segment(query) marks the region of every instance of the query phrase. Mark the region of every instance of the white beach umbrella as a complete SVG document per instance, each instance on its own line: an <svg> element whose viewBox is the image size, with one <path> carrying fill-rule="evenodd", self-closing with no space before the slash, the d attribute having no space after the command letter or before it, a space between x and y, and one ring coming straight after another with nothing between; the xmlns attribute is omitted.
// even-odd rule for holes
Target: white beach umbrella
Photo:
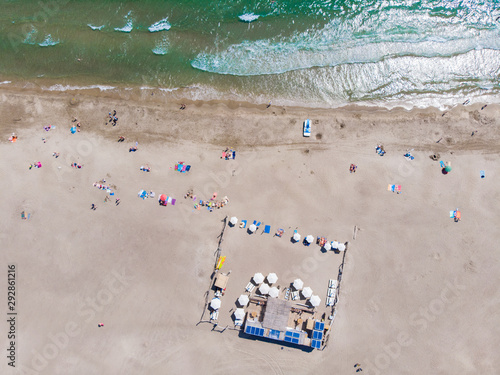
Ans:
<svg viewBox="0 0 500 375"><path fill-rule="evenodd" d="M331 244L328 242L327 241L323 247L326 251L331 250Z"/></svg>
<svg viewBox="0 0 500 375"><path fill-rule="evenodd" d="M305 239L307 243L311 244L314 240L314 237L312 235L308 235Z"/></svg>
<svg viewBox="0 0 500 375"><path fill-rule="evenodd" d="M294 233L293 238L293 240L297 242L300 241L301 237L302 236L298 233Z"/></svg>
<svg viewBox="0 0 500 375"><path fill-rule="evenodd" d="M245 314L245 312L243 308L237 308L234 313L235 319L238 320L242 320L244 318Z"/></svg>
<svg viewBox="0 0 500 375"><path fill-rule="evenodd" d="M276 287L271 287L268 293L270 297L275 298L277 298L279 295L279 289Z"/></svg>
<svg viewBox="0 0 500 375"><path fill-rule="evenodd" d="M252 224L249 226L250 233L251 231L252 233L255 232L257 228L256 225Z"/></svg>
<svg viewBox="0 0 500 375"><path fill-rule="evenodd" d="M304 284L302 280L300 279L295 279L293 283L293 287L297 290L301 290L302 289Z"/></svg>
<svg viewBox="0 0 500 375"><path fill-rule="evenodd" d="M338 246L338 250L342 252L346 250L346 247L344 243L339 243Z"/></svg>
<svg viewBox="0 0 500 375"><path fill-rule="evenodd" d="M247 306L249 302L249 298L248 295L244 294L242 294L238 299L238 301L239 305L243 307Z"/></svg>
<svg viewBox="0 0 500 375"><path fill-rule="evenodd" d="M270 286L267 284L266 283L262 284L259 288L259 290L262 295L266 295L268 294L270 290Z"/></svg>
<svg viewBox="0 0 500 375"><path fill-rule="evenodd" d="M233 217L235 216L231 217L230 222L232 225L236 225L238 222L238 221L237 217Z"/></svg>
<svg viewBox="0 0 500 375"><path fill-rule="evenodd" d="M257 284L261 284L264 280L264 275L261 273L255 273L253 277L254 282Z"/></svg>
<svg viewBox="0 0 500 375"><path fill-rule="evenodd" d="M319 306L321 302L321 300L319 296L317 295L313 295L312 297L311 295L310 301L309 301L312 306L315 307Z"/></svg>
<svg viewBox="0 0 500 375"><path fill-rule="evenodd" d="M338 250L338 246L340 244L336 241L332 241L331 243L332 249L336 250L337 248Z"/></svg>
<svg viewBox="0 0 500 375"><path fill-rule="evenodd" d="M308 298L312 296L313 292L311 288L309 287L304 287L302 291L302 295L306 298Z"/></svg>
<svg viewBox="0 0 500 375"><path fill-rule="evenodd" d="M272 284L277 282L278 278L279 277L275 274L277 273L269 273L267 277L267 280L269 284Z"/></svg>
<svg viewBox="0 0 500 375"><path fill-rule="evenodd" d="M210 305L214 310L218 310L221 306L221 300L218 298L213 298L211 301Z"/></svg>

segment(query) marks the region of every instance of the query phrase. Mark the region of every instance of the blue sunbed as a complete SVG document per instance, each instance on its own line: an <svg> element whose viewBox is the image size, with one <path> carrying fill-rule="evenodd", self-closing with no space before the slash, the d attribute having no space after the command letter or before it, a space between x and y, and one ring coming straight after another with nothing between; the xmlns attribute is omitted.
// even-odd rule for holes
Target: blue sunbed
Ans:
<svg viewBox="0 0 500 375"><path fill-rule="evenodd" d="M271 227L270 225L266 225L264 229L264 233L270 233Z"/></svg>

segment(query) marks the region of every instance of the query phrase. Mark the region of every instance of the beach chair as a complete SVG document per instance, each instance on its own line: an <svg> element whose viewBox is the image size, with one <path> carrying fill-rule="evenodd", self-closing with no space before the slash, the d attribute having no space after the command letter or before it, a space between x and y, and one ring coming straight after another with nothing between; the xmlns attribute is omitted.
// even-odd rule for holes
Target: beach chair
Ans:
<svg viewBox="0 0 500 375"><path fill-rule="evenodd" d="M330 297L334 298L336 294L336 289L332 288L329 288L327 292L327 296Z"/></svg>
<svg viewBox="0 0 500 375"><path fill-rule="evenodd" d="M270 233L271 227L270 225L266 225L264 228L264 232L262 233L266 233L268 234Z"/></svg>
<svg viewBox="0 0 500 375"><path fill-rule="evenodd" d="M246 292L252 293L255 287L255 285L251 282L250 281L247 285L245 291L246 289Z"/></svg>
<svg viewBox="0 0 500 375"><path fill-rule="evenodd" d="M330 279L329 282L329 286L327 287L331 288L335 288L336 289L338 285L338 281L334 279Z"/></svg>
<svg viewBox="0 0 500 375"><path fill-rule="evenodd" d="M255 224L258 229L261 224L261 222L259 222Z"/></svg>
<svg viewBox="0 0 500 375"><path fill-rule="evenodd" d="M247 220L241 220L240 227L240 228L244 228L242 229L246 228Z"/></svg>
<svg viewBox="0 0 500 375"><path fill-rule="evenodd" d="M286 288L285 293L284 299L288 301L289 299L290 292L290 288Z"/></svg>
<svg viewBox="0 0 500 375"><path fill-rule="evenodd" d="M292 300L294 301L299 299L299 292L297 291L295 291L291 293L292 295Z"/></svg>
<svg viewBox="0 0 500 375"><path fill-rule="evenodd" d="M243 320L235 320L235 326L242 326L243 324Z"/></svg>
<svg viewBox="0 0 500 375"><path fill-rule="evenodd" d="M328 297L326 300L326 306L333 306L334 304L334 298L332 298Z"/></svg>

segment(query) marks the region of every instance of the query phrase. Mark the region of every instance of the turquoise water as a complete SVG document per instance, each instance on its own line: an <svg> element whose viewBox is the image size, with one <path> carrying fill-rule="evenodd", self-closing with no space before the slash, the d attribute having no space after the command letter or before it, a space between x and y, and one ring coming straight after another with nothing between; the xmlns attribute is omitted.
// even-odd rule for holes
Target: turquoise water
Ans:
<svg viewBox="0 0 500 375"><path fill-rule="evenodd" d="M244 100L256 103L293 104L327 107L357 103L373 105L438 106L454 105L466 98L472 101L497 102L500 97L500 1L379 1L318 1L212 1L208 0L172 1L90 1L0 0L0 80L42 82L48 90L101 85L107 89L130 87L159 88L193 99L223 99Z"/></svg>

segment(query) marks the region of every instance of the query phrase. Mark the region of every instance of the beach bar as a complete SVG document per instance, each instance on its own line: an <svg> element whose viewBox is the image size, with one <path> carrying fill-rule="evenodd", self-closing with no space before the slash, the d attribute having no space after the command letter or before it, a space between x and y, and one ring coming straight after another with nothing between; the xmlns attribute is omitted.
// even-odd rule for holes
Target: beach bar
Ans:
<svg viewBox="0 0 500 375"><path fill-rule="evenodd" d="M325 343L325 335L328 331L330 326L324 322L314 318L312 312L299 306L293 306L291 301L274 298L268 298L265 303L251 299L252 304L250 305L244 327L244 333L255 337L271 339L297 345L309 347L316 349L322 349Z"/></svg>

